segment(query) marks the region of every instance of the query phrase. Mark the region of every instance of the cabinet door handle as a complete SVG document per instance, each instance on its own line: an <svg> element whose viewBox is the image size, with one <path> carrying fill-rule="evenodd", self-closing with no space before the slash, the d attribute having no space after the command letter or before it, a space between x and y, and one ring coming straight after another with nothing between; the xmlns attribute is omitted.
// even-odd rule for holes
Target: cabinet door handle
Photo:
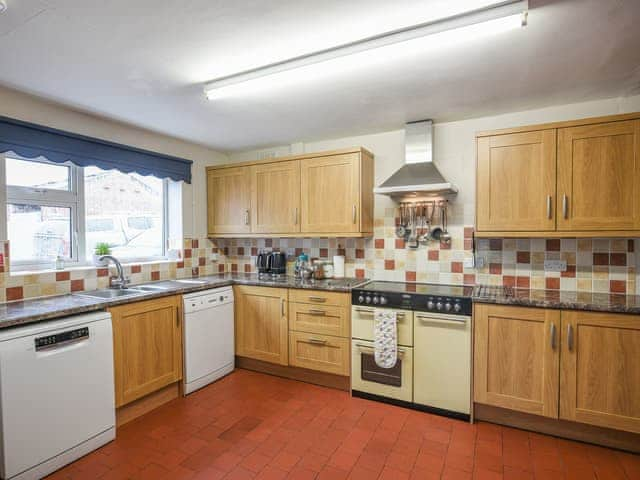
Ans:
<svg viewBox="0 0 640 480"><path fill-rule="evenodd" d="M553 196L549 195L547 197L547 217L548 219L552 219L552 197Z"/></svg>
<svg viewBox="0 0 640 480"><path fill-rule="evenodd" d="M571 324L569 324L567 328L567 346L569 351L573 350L574 343L573 334L573 328Z"/></svg>
<svg viewBox="0 0 640 480"><path fill-rule="evenodd" d="M310 296L308 297L309 301L310 301L322 303L326 302L326 298L322 297L314 296Z"/></svg>
<svg viewBox="0 0 640 480"><path fill-rule="evenodd" d="M283 299L281 299L281 313L283 317L286 315L285 308L285 300Z"/></svg>
<svg viewBox="0 0 640 480"><path fill-rule="evenodd" d="M244 213L244 223L245 225L249 225L249 209L246 209Z"/></svg>
<svg viewBox="0 0 640 480"><path fill-rule="evenodd" d="M352 210L352 221L355 225L356 222L357 214L357 208L355 204L354 203Z"/></svg>
<svg viewBox="0 0 640 480"><path fill-rule="evenodd" d="M294 225L297 225L298 221L298 210L297 206L294 210Z"/></svg>
<svg viewBox="0 0 640 480"><path fill-rule="evenodd" d="M328 342L327 340L319 339L310 337L308 340L309 343L323 345L327 344Z"/></svg>
<svg viewBox="0 0 640 480"><path fill-rule="evenodd" d="M308 313L315 316L326 316L326 312L322 310L309 309Z"/></svg>
<svg viewBox="0 0 640 480"><path fill-rule="evenodd" d="M562 206L563 214L563 218L566 219L568 218L568 196L565 194L563 194Z"/></svg>
<svg viewBox="0 0 640 480"><path fill-rule="evenodd" d="M555 350L556 346L556 326L553 322L550 327L550 345L552 350Z"/></svg>

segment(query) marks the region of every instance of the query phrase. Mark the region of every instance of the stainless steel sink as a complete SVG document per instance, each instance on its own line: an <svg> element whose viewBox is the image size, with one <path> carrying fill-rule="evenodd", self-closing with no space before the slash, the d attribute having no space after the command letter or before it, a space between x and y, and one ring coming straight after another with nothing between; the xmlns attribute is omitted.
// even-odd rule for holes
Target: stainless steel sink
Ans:
<svg viewBox="0 0 640 480"><path fill-rule="evenodd" d="M143 290L130 288L128 289L108 289L75 293L73 295L104 299L109 299L130 296L141 295L145 293Z"/></svg>

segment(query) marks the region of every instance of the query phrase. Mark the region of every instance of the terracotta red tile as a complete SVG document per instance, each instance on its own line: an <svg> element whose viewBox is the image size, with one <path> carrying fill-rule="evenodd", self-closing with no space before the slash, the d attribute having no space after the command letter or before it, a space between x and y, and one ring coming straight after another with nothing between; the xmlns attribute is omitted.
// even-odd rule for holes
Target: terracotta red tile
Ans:
<svg viewBox="0 0 640 480"><path fill-rule="evenodd" d="M464 274L463 277L463 281L464 285L475 285L476 282L476 278L475 274Z"/></svg>
<svg viewBox="0 0 640 480"><path fill-rule="evenodd" d="M398 249L404 249L405 247L405 240L401 238L396 238L395 241L395 248Z"/></svg>
<svg viewBox="0 0 640 480"><path fill-rule="evenodd" d="M515 287L516 283L516 278L517 277L513 276L506 275L502 277L502 282L503 286L511 287Z"/></svg>
<svg viewBox="0 0 640 480"><path fill-rule="evenodd" d="M576 266L574 265L567 265L567 267L566 271L560 273L562 278L575 278L576 276Z"/></svg>
<svg viewBox="0 0 640 480"><path fill-rule="evenodd" d="M405 274L405 281L410 282L415 282L416 280L416 272L414 271L406 271Z"/></svg>
<svg viewBox="0 0 640 480"><path fill-rule="evenodd" d="M316 478L319 480L342 480L348 477L349 472L332 466L326 465L319 473Z"/></svg>
<svg viewBox="0 0 640 480"><path fill-rule="evenodd" d="M559 290L560 286L560 279L558 278L546 278L545 281L545 285L546 289L555 290Z"/></svg>
<svg viewBox="0 0 640 480"><path fill-rule="evenodd" d="M451 272L454 273L463 273L463 263L461 262L452 262L451 265Z"/></svg>
<svg viewBox="0 0 640 480"><path fill-rule="evenodd" d="M272 458L256 451L247 456L241 463L242 466L254 472L259 472L269 464Z"/></svg>
<svg viewBox="0 0 640 480"><path fill-rule="evenodd" d="M523 288L527 289L530 288L530 277L526 276L517 276L516 279L516 284L517 288Z"/></svg>
<svg viewBox="0 0 640 480"><path fill-rule="evenodd" d="M561 243L560 239L547 239L546 242L546 251L560 251Z"/></svg>
<svg viewBox="0 0 640 480"><path fill-rule="evenodd" d="M62 272L56 272L56 276L55 274L56 280L57 282L70 280L70 272L66 271Z"/></svg>
<svg viewBox="0 0 640 480"><path fill-rule="evenodd" d="M516 254L516 262L522 264L529 264L530 262L530 252L524 251L518 251Z"/></svg>
<svg viewBox="0 0 640 480"><path fill-rule="evenodd" d="M627 264L627 254L625 253L610 253L610 265L615 266L626 266Z"/></svg>
<svg viewBox="0 0 640 480"><path fill-rule="evenodd" d="M160 272L158 271L152 271L151 274L151 279L152 281L156 281L160 280Z"/></svg>
<svg viewBox="0 0 640 480"><path fill-rule="evenodd" d="M607 253L593 253L593 264L596 265L600 266L609 265L609 254Z"/></svg>
<svg viewBox="0 0 640 480"><path fill-rule="evenodd" d="M634 241L635 240L629 239L627 243L628 247L627 246L627 251L631 253L634 252L635 248Z"/></svg>
<svg viewBox="0 0 640 480"><path fill-rule="evenodd" d="M433 261L438 261L439 259L439 250L429 250L428 253L428 260Z"/></svg>
<svg viewBox="0 0 640 480"><path fill-rule="evenodd" d="M198 239L192 239L192 248L195 249L199 248L199 243Z"/></svg>
<svg viewBox="0 0 640 480"><path fill-rule="evenodd" d="M451 242L447 243L443 242L440 242L439 246L440 250L451 250L452 246L452 244Z"/></svg>
<svg viewBox="0 0 640 480"><path fill-rule="evenodd" d="M76 292L84 290L84 279L74 279L76 280L71 280L70 284L70 288L71 292Z"/></svg>
<svg viewBox="0 0 640 480"><path fill-rule="evenodd" d="M108 276L109 272L107 268L98 268L96 272L98 278L99 277L104 277Z"/></svg>
<svg viewBox="0 0 640 480"><path fill-rule="evenodd" d="M184 258L191 258L192 256L192 250L190 249L184 249L183 254Z"/></svg>
<svg viewBox="0 0 640 480"><path fill-rule="evenodd" d="M365 270L363 269L355 269L355 274L356 278L365 278Z"/></svg>
<svg viewBox="0 0 640 480"><path fill-rule="evenodd" d="M534 480L534 474L530 471L522 470L516 467L504 466L503 477L504 480Z"/></svg>
<svg viewBox="0 0 640 480"><path fill-rule="evenodd" d="M474 228L472 227L464 227L464 238L467 239L471 239L473 236L474 232Z"/></svg>
<svg viewBox="0 0 640 480"><path fill-rule="evenodd" d="M501 275L502 273L502 264L498 263L490 263L489 268L489 273L492 274L497 275Z"/></svg>
<svg viewBox="0 0 640 480"><path fill-rule="evenodd" d="M22 286L18 286L16 287L10 287L6 288L6 300L9 301L22 300L23 298L23 288Z"/></svg>
<svg viewBox="0 0 640 480"><path fill-rule="evenodd" d="M131 268L131 273L133 274L137 273L141 273L142 269L141 265L132 265Z"/></svg>
<svg viewBox="0 0 640 480"><path fill-rule="evenodd" d="M385 270L395 270L395 261L393 260L385 260L384 265Z"/></svg>
<svg viewBox="0 0 640 480"><path fill-rule="evenodd" d="M183 269L184 267L184 263L183 261L179 261L178 263L177 261L176 268L180 269Z"/></svg>
<svg viewBox="0 0 640 480"><path fill-rule="evenodd" d="M444 470L441 477L442 480L471 480L473 477L472 472L453 467L445 466Z"/></svg>
<svg viewBox="0 0 640 480"><path fill-rule="evenodd" d="M328 256L328 249L326 248L320 248L319 251L319 256L322 258L327 258Z"/></svg>
<svg viewBox="0 0 640 480"><path fill-rule="evenodd" d="M355 249L355 258L360 259L364 259L365 257L365 250L363 249Z"/></svg>
<svg viewBox="0 0 640 480"><path fill-rule="evenodd" d="M374 247L377 249L384 249L385 242L384 239L376 238L374 241Z"/></svg>
<svg viewBox="0 0 640 480"><path fill-rule="evenodd" d="M246 273L250 273L252 270L252 265L250 264L245 264L244 267L244 272Z"/></svg>
<svg viewBox="0 0 640 480"><path fill-rule="evenodd" d="M291 471L301 459L301 457L297 455L290 453L286 451L281 451L271 462L272 465L286 471Z"/></svg>

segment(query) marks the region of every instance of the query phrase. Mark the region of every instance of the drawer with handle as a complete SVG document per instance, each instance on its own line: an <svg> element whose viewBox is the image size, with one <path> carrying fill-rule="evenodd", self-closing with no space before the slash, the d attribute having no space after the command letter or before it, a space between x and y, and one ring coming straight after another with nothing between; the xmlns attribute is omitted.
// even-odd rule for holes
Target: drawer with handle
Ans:
<svg viewBox="0 0 640 480"><path fill-rule="evenodd" d="M289 303L289 329L302 332L313 333L345 337L349 337L349 309L343 307L312 305L314 304Z"/></svg>
<svg viewBox="0 0 640 480"><path fill-rule="evenodd" d="M351 315L352 337L370 341L374 341L374 312L375 308L371 307L353 306ZM393 310L396 311L398 343L400 345L413 346L413 312L409 310Z"/></svg>
<svg viewBox="0 0 640 480"><path fill-rule="evenodd" d="M324 335L312 334L293 331L289 333L289 365L344 376L348 376L350 371L350 340L346 338L342 338Z"/></svg>
<svg viewBox="0 0 640 480"><path fill-rule="evenodd" d="M319 290L291 289L289 295L290 302L324 305L347 307L351 306L351 298L348 293L336 292L332 292Z"/></svg>

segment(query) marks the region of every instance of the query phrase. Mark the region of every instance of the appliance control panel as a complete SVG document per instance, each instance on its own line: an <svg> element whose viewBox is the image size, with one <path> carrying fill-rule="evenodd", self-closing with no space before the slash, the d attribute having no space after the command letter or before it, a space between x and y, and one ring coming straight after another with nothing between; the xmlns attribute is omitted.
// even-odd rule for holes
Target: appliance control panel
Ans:
<svg viewBox="0 0 640 480"><path fill-rule="evenodd" d="M465 297L422 294L411 294L392 292L379 292L368 290L353 289L352 294L352 305L358 305L376 307L397 308L410 310L436 312L442 313L462 315L471 315L472 309L471 298Z"/></svg>
<svg viewBox="0 0 640 480"><path fill-rule="evenodd" d="M36 351L57 347L66 344L90 338L89 337L89 327L84 327L55 334L35 338L34 342Z"/></svg>

